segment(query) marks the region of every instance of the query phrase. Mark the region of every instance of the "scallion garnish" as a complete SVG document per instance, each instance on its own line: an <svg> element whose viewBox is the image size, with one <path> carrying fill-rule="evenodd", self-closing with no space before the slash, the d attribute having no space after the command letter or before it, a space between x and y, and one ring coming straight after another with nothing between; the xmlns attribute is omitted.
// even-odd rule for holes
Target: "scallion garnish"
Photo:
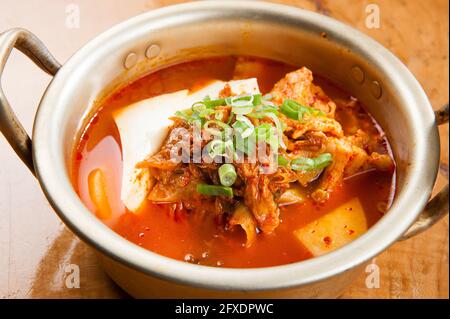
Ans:
<svg viewBox="0 0 450 319"><path fill-rule="evenodd" d="M225 100L227 104L228 105L234 107L241 107L254 106L253 102L254 98L254 96L252 95L243 95L241 96L235 96L226 98Z"/></svg>
<svg viewBox="0 0 450 319"><path fill-rule="evenodd" d="M192 123L197 120L201 120L201 118L198 113L194 112L193 113L191 109L184 109L186 110L177 111L175 112L175 116L186 121L190 123Z"/></svg>
<svg viewBox="0 0 450 319"><path fill-rule="evenodd" d="M253 103L254 106L258 106L258 105L262 104L262 95L260 94L254 94L256 95L252 95L254 96Z"/></svg>
<svg viewBox="0 0 450 319"><path fill-rule="evenodd" d="M213 159L217 156L221 156L225 154L226 150L225 142L224 142L220 140L212 140L212 141L208 143L207 148L208 155Z"/></svg>
<svg viewBox="0 0 450 319"><path fill-rule="evenodd" d="M198 101L200 102L195 102L192 106L191 108L193 112L195 112L199 113L205 110L206 108L207 110L206 104L205 106L204 102Z"/></svg>
<svg viewBox="0 0 450 319"><path fill-rule="evenodd" d="M219 177L220 181L223 186L231 186L235 183L237 176L237 174L235 168L232 164L227 163L222 165L221 165L218 170Z"/></svg>
<svg viewBox="0 0 450 319"><path fill-rule="evenodd" d="M251 112L252 112L254 106L253 102L254 100L254 96L252 95L243 95L245 96L241 96L229 97L225 99L227 105L231 106L232 110L233 113L243 115L247 114Z"/></svg>
<svg viewBox="0 0 450 319"><path fill-rule="evenodd" d="M233 197L233 190L231 187L215 185L203 184L197 184L196 188L197 192L204 195L215 196L222 196Z"/></svg>
<svg viewBox="0 0 450 319"><path fill-rule="evenodd" d="M292 119L302 121L305 113L314 116L320 116L325 114L319 110L312 108L313 107L304 106L293 100L289 99L285 99L282 104L280 108L281 113Z"/></svg>
<svg viewBox="0 0 450 319"><path fill-rule="evenodd" d="M252 134L254 130L254 126L250 120L244 116L242 115L237 115L236 117L236 121L234 122L232 126L241 136L244 139L248 137Z"/></svg>
<svg viewBox="0 0 450 319"><path fill-rule="evenodd" d="M329 153L324 153L314 158L309 158L303 157L297 158L291 161L291 169L295 170L306 171L317 169L322 169L326 167L331 164L332 160L332 155Z"/></svg>
<svg viewBox="0 0 450 319"><path fill-rule="evenodd" d="M212 114L214 109L218 106L227 105L232 107L233 113L238 114L244 115L252 112L254 106L262 105L262 97L260 93L252 95L251 94L247 95L233 96L227 98L211 99L208 95L201 101L195 102L192 106L192 112L198 114L202 117ZM186 118L183 119L187 120Z"/></svg>
<svg viewBox="0 0 450 319"><path fill-rule="evenodd" d="M264 104L258 106L254 108L253 112L246 115L249 117L260 119L267 117L267 113L272 113L276 115L278 115L278 110L276 106L272 104Z"/></svg>
<svg viewBox="0 0 450 319"><path fill-rule="evenodd" d="M285 167L287 167L289 164L290 163L289 160L288 160L284 157L280 155L278 155L278 165Z"/></svg>
<svg viewBox="0 0 450 319"><path fill-rule="evenodd" d="M287 100L284 100L280 108L281 113L292 119L298 120L298 103L297 103L294 101L286 99Z"/></svg>
<svg viewBox="0 0 450 319"><path fill-rule="evenodd" d="M253 106L232 106L232 112L236 114L243 115L245 115L251 113L253 110Z"/></svg>
<svg viewBox="0 0 450 319"><path fill-rule="evenodd" d="M198 114L198 118L199 117L203 119L207 117L212 114L214 114L217 112L211 109L204 109L206 110L202 110L201 112L195 114Z"/></svg>
<svg viewBox="0 0 450 319"><path fill-rule="evenodd" d="M277 130L278 140L280 146L284 149L286 149L286 146L283 140L283 127L278 117L273 113L268 112L267 115L267 117L271 118L275 125Z"/></svg>
<svg viewBox="0 0 450 319"><path fill-rule="evenodd" d="M186 113L186 110L182 111L176 111L175 114L176 117L183 119L187 121L190 119L190 113L189 115L187 111Z"/></svg>
<svg viewBox="0 0 450 319"><path fill-rule="evenodd" d="M203 100L202 104L203 103L207 108L214 108L218 106L226 105L226 102L224 98L220 99L216 99L212 100L209 96L206 96Z"/></svg>

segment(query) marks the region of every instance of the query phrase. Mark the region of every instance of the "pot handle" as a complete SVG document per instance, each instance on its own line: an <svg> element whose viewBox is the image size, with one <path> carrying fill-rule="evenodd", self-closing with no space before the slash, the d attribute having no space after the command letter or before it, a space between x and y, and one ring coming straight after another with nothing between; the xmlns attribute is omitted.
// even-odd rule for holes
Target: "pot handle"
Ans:
<svg viewBox="0 0 450 319"><path fill-rule="evenodd" d="M443 217L449 213L449 185L447 184L441 191L428 202L423 211L415 222L404 234L399 240L404 240L414 236L421 233L429 228L433 225ZM436 121L438 125L448 123L449 119L449 105L448 103L435 112L436 117ZM448 180L448 165L443 171ZM441 167L444 167L444 164L441 164Z"/></svg>
<svg viewBox="0 0 450 319"><path fill-rule="evenodd" d="M49 52L42 42L32 33L24 29L18 28L14 28L0 34L0 80L7 61L14 47L26 55L38 66L47 73L54 76L61 66ZM14 150L21 159L34 175L34 169L32 155L32 143L30 138L13 111L0 84L0 130Z"/></svg>

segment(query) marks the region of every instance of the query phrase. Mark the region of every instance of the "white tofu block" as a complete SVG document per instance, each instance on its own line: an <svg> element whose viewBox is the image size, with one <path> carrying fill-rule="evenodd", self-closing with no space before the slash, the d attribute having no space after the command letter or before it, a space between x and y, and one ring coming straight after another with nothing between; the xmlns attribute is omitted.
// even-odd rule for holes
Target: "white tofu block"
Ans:
<svg viewBox="0 0 450 319"><path fill-rule="evenodd" d="M122 176L121 199L125 205L130 211L135 212L142 206L152 186L152 180L148 170L135 168L136 164L144 160L147 156L155 154L161 147L168 133L169 128L172 122L168 119L177 111L190 108L193 103L201 100L208 95L213 99L217 97L227 82L215 81L205 87L190 94L189 90L183 90L146 99L132 104L113 113L114 118L120 134L122 149L123 169ZM228 82L234 95L260 93L256 78L247 79Z"/></svg>
<svg viewBox="0 0 450 319"><path fill-rule="evenodd" d="M339 248L355 239L367 231L367 223L364 210L358 198L355 197L326 215L295 231L294 234L305 247L315 256L319 256Z"/></svg>

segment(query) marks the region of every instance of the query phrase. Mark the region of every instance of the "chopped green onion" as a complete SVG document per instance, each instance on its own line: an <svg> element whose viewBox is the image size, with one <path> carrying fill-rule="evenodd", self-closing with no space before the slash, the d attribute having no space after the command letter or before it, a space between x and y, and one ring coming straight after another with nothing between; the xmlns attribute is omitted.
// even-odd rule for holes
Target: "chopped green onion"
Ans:
<svg viewBox="0 0 450 319"><path fill-rule="evenodd" d="M262 111L266 112L270 112L276 114L278 117L279 110L278 112L278 107L274 104L270 102L267 102L261 106Z"/></svg>
<svg viewBox="0 0 450 319"><path fill-rule="evenodd" d="M241 115L237 115L236 117L236 121L242 122L246 124L249 127L253 127L253 123L245 116Z"/></svg>
<svg viewBox="0 0 450 319"><path fill-rule="evenodd" d="M280 120L279 119L274 113L269 113L271 112L267 113L267 116L270 117L275 124L277 131L278 136L279 144L283 149L286 149L286 146L283 140L283 127Z"/></svg>
<svg viewBox="0 0 450 319"><path fill-rule="evenodd" d="M228 105L234 107L241 107L254 106L253 104L254 96L252 95L243 95L239 96L235 96L226 98L225 100L227 104Z"/></svg>
<svg viewBox="0 0 450 319"><path fill-rule="evenodd" d="M289 164L290 163L289 160L288 160L284 157L280 155L278 155L278 165L285 167L287 167Z"/></svg>
<svg viewBox="0 0 450 319"><path fill-rule="evenodd" d="M212 141L208 143L207 147L208 155L213 159L217 156L221 156L225 154L226 150L226 147L225 142L224 142L220 140L212 140Z"/></svg>
<svg viewBox="0 0 450 319"><path fill-rule="evenodd" d="M221 165L218 170L220 181L223 186L231 186L235 183L237 176L237 174L234 166L231 164L226 163L226 164Z"/></svg>
<svg viewBox="0 0 450 319"><path fill-rule="evenodd" d="M236 135L236 149L248 155L250 155L254 151L256 147L256 143L255 128L253 124L246 116L240 115L236 115L236 120L232 126L237 134Z"/></svg>
<svg viewBox="0 0 450 319"><path fill-rule="evenodd" d="M213 139L215 140L210 141L206 146L207 151L210 158L214 159L216 156L231 157L233 156L234 150L233 140L231 139L224 141L217 139Z"/></svg>
<svg viewBox="0 0 450 319"><path fill-rule="evenodd" d="M236 114L240 114L244 115L248 114L252 112L255 106L258 106L262 104L262 97L260 93L252 95L243 95L234 97L230 97L226 98L227 105L231 106L232 107L232 111Z"/></svg>
<svg viewBox="0 0 450 319"><path fill-rule="evenodd" d="M212 99L208 96L206 96L203 100L203 104L208 108L214 108L218 106L226 105L226 100L224 99L220 99L210 100Z"/></svg>
<svg viewBox="0 0 450 319"><path fill-rule="evenodd" d="M246 116L253 118L260 119L264 119L262 118L268 117L268 113L272 113L276 115L279 113L277 112L279 111L270 109L266 111L259 111L247 114Z"/></svg>
<svg viewBox="0 0 450 319"><path fill-rule="evenodd" d="M254 96L252 95L247 95L243 96L228 97L225 100L227 104L228 105L232 107L232 112L236 114L239 114L244 115L249 113L252 112L254 106L253 104Z"/></svg>
<svg viewBox="0 0 450 319"><path fill-rule="evenodd" d="M184 120L188 121L190 118L190 113L189 115L186 111L188 110L183 110L185 111L177 111L175 112L175 116Z"/></svg>
<svg viewBox="0 0 450 319"><path fill-rule="evenodd" d="M253 106L251 105L249 106L232 106L232 112L236 114L245 115L251 113L253 110Z"/></svg>
<svg viewBox="0 0 450 319"><path fill-rule="evenodd" d="M225 98L227 105L240 107L241 106L257 106L261 104L262 102L262 95L259 93L255 94L252 94L254 95L249 94L234 96Z"/></svg>
<svg viewBox="0 0 450 319"><path fill-rule="evenodd" d="M282 104L280 108L281 113L292 119L302 121L305 113L314 116L320 116L325 114L319 110L312 108L313 107L304 106L293 100L289 99L285 99Z"/></svg>
<svg viewBox="0 0 450 319"><path fill-rule="evenodd" d="M246 138L250 136L253 132L254 130L254 126L250 120L244 116L242 115L238 115L237 114L235 123L233 123L232 127L240 134L242 138Z"/></svg>
<svg viewBox="0 0 450 319"><path fill-rule="evenodd" d="M331 164L332 160L332 154L328 153L325 153L321 154L314 159L316 168L321 169L326 167Z"/></svg>
<svg viewBox="0 0 450 319"><path fill-rule="evenodd" d="M298 120L298 107L296 102L292 100L287 99L285 100L284 100L280 108L281 113L292 119Z"/></svg>
<svg viewBox="0 0 450 319"><path fill-rule="evenodd" d="M301 121L303 120L304 116L304 114L308 114L314 116L322 116L325 114L319 110L309 107L301 107L303 108L299 108L298 120Z"/></svg>
<svg viewBox="0 0 450 319"><path fill-rule="evenodd" d="M215 185L201 184L197 184L196 188L197 192L204 195L215 196L222 196L233 197L233 190L231 187Z"/></svg>
<svg viewBox="0 0 450 319"><path fill-rule="evenodd" d="M301 158L294 159L291 164L291 169L296 170L302 171L306 171L314 169L314 160L310 158L301 157Z"/></svg>
<svg viewBox="0 0 450 319"><path fill-rule="evenodd" d="M215 113L215 111L211 109L207 109L203 110L201 112L197 113L200 118L205 118L210 115Z"/></svg>
<svg viewBox="0 0 450 319"><path fill-rule="evenodd" d="M266 102L254 108L253 112L246 115L249 117L260 119L267 117L267 114L268 112L273 113L276 115L278 115L278 110L276 106L272 103L270 102ZM271 104L266 104L269 103Z"/></svg>
<svg viewBox="0 0 450 319"><path fill-rule="evenodd" d="M199 101L201 102L195 102L192 106L191 108L193 112L195 112L199 113L203 111L207 108L205 104L204 103L204 102Z"/></svg>
<svg viewBox="0 0 450 319"><path fill-rule="evenodd" d="M258 106L258 105L262 104L262 95L260 94L256 94L254 95L253 104L254 106Z"/></svg>
<svg viewBox="0 0 450 319"><path fill-rule="evenodd" d="M267 134L269 129L273 128L274 127L270 124L268 123L265 123L261 124L255 128L257 136L264 140L266 140Z"/></svg>
<svg viewBox="0 0 450 319"><path fill-rule="evenodd" d="M192 123L197 120L199 120L201 119L197 113L193 113L191 109L184 109L186 110L177 111L175 112L175 116L186 121L190 123Z"/></svg>
<svg viewBox="0 0 450 319"><path fill-rule="evenodd" d="M324 153L314 158L309 158L303 157L297 158L291 161L291 167L293 170L297 170L306 171L317 169L322 169L326 167L331 164L332 160L332 155L329 153Z"/></svg>
<svg viewBox="0 0 450 319"><path fill-rule="evenodd" d="M224 98L214 99L214 100L207 96L201 101L194 103L192 107L192 111L199 113L207 109L214 109L218 106L227 105L231 106L234 113L239 114L247 114L251 112L254 106L260 105L262 101L261 93L251 95L245 95L235 96Z"/></svg>
<svg viewBox="0 0 450 319"><path fill-rule="evenodd" d="M232 112L235 114L239 114L244 115L252 112L254 107L262 104L262 97L260 93L252 95L244 95L228 97L226 98L212 99L207 95L202 101L194 102L188 114L184 111L177 111L175 115L180 118L189 122L191 122L196 119L204 118L212 114L215 114L215 118L220 121L223 117L223 114L216 113L213 111L217 106L228 105L232 107ZM230 116L230 122L231 120L231 114Z"/></svg>

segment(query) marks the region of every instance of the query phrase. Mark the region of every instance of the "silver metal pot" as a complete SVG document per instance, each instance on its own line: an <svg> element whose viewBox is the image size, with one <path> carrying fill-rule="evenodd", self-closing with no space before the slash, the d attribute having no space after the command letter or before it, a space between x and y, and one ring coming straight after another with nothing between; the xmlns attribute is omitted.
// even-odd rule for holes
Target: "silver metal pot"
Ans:
<svg viewBox="0 0 450 319"><path fill-rule="evenodd" d="M37 177L47 198L60 217L71 230L97 250L108 274L124 289L134 297L335 297L342 293L364 264L396 241L416 234L426 229L448 212L448 186L428 203L438 170L440 152L437 125L448 120L448 106L444 107L437 119L424 92L414 77L398 59L378 43L352 28L325 16L287 6L251 1L208 1L171 6L140 15L112 28L94 39L73 55L65 65L60 66L35 36L23 29L13 29L0 34L0 75L13 46L22 51L46 72L54 76L41 101L35 119L32 142L15 116L2 91L0 91L0 129L19 156ZM73 189L70 179L70 159L79 130L94 111L94 102L114 87L155 69L189 59L230 54L261 56L311 68L315 72L325 74L360 99L385 130L391 143L398 167L397 193L390 211L365 234L350 244L332 253L305 261L281 266L252 269L225 269L194 265L164 257L133 244L115 233L96 218L83 204Z"/></svg>

